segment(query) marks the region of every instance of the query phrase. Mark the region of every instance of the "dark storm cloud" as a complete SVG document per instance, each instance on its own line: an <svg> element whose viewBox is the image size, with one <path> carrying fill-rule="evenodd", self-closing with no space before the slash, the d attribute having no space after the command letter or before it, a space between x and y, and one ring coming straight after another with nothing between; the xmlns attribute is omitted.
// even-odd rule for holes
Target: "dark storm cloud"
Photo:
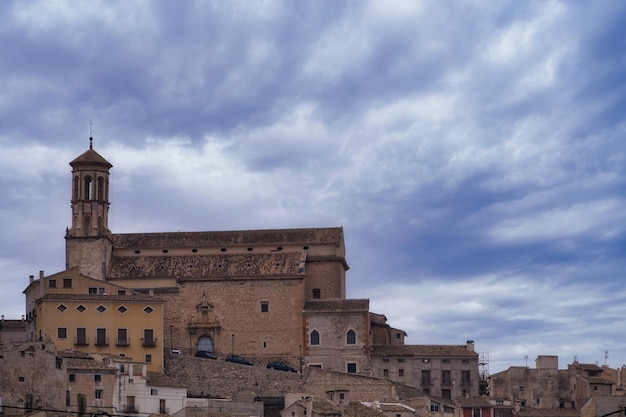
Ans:
<svg viewBox="0 0 626 417"><path fill-rule="evenodd" d="M626 358L619 336L609 325L589 326L599 319L619 326L624 308L619 302L626 244L624 120L624 38L620 32L626 9L621 2L572 3L535 1L502 3L373 1L367 2L194 1L60 2L2 2L0 6L0 181L4 197L0 202L4 235L0 255L6 278L2 286L2 300L17 300L9 309L19 315L23 307L18 297L30 275L41 269L53 274L64 267L62 234L69 223L69 162L86 149L91 128L96 149L112 163L110 228L120 232L344 226L348 255L348 296L370 298L374 311L386 314L392 326L407 330L413 343L461 343L470 338L501 367L540 354L560 354L593 362L597 353L610 348L616 358Z"/></svg>

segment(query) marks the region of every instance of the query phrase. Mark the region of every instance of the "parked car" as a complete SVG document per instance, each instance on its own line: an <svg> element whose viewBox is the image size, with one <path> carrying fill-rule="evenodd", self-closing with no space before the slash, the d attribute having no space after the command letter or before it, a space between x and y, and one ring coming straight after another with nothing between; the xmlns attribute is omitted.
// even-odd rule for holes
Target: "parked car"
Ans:
<svg viewBox="0 0 626 417"><path fill-rule="evenodd" d="M215 353L207 351L197 351L194 356L196 357L212 359L217 359L217 355Z"/></svg>
<svg viewBox="0 0 626 417"><path fill-rule="evenodd" d="M283 362L278 361L274 361L267 364L267 368L270 369L292 372L298 372L294 368Z"/></svg>
<svg viewBox="0 0 626 417"><path fill-rule="evenodd" d="M225 360L229 362L230 362L247 365L253 365L253 363L247 359L240 356L234 355L228 355Z"/></svg>

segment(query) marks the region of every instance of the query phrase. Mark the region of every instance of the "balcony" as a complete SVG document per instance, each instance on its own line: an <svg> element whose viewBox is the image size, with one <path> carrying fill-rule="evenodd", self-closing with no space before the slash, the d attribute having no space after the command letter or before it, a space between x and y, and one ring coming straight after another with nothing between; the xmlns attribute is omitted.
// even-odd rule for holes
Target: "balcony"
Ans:
<svg viewBox="0 0 626 417"><path fill-rule="evenodd" d="M97 337L96 340L95 345L98 346L108 346L109 344L109 338L107 337Z"/></svg>
<svg viewBox="0 0 626 417"><path fill-rule="evenodd" d="M74 345L77 346L85 346L89 345L89 341L88 337L84 336L86 337L78 337L74 338Z"/></svg>
<svg viewBox="0 0 626 417"><path fill-rule="evenodd" d="M145 347L156 347L157 345L157 338L154 338L150 339L142 338L142 346Z"/></svg>
<svg viewBox="0 0 626 417"><path fill-rule="evenodd" d="M128 338L117 338L116 341L116 346L129 346L130 344L130 339Z"/></svg>

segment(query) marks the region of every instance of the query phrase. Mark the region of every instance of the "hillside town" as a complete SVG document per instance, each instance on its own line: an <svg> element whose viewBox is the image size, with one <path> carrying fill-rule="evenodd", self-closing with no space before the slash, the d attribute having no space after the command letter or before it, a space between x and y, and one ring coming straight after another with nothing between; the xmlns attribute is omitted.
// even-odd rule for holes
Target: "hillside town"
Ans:
<svg viewBox="0 0 626 417"><path fill-rule="evenodd" d="M71 222L66 231L66 270L47 274L45 270L24 279L25 314L20 318L0 318L0 415L71 416L75 415L147 417L153 415L184 417L341 417L535 417L602 417L626 409L623 383L626 369L574 362L559 370L557 355L537 356L534 367L514 367L490 375L488 353L481 353L472 339L455 345L406 345L407 332L388 323L385 313L370 311L370 299L347 299L346 276L349 269L342 227L294 229L143 233L113 233L109 228L109 189L113 165L93 149L91 138L88 150L70 162Z"/></svg>

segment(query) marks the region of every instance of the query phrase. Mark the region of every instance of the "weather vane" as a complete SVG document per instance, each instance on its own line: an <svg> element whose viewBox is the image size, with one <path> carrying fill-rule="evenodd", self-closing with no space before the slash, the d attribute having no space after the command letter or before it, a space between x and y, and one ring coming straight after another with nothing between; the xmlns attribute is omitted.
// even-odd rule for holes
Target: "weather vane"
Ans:
<svg viewBox="0 0 626 417"><path fill-rule="evenodd" d="M89 137L90 143L90 149L93 149L93 139L94 129L93 125L94 125L92 120L91 119L89 123L90 127L90 139Z"/></svg>

